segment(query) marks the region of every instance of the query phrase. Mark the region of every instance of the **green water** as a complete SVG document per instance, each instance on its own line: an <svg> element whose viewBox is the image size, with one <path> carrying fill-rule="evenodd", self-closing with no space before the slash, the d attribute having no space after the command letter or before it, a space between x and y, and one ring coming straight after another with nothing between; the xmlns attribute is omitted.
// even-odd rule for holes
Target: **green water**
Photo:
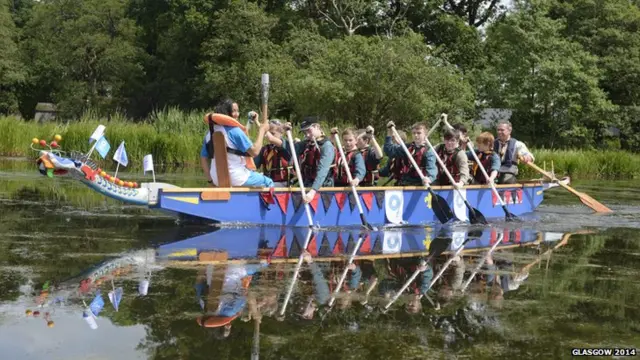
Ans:
<svg viewBox="0 0 640 360"><path fill-rule="evenodd" d="M509 269L517 272L531 264L528 278L515 290L504 292L504 301L486 301L487 295L470 295L447 301L438 297L439 283L431 295L442 307L438 311L424 299L421 313L409 314L402 303L392 306L387 314L378 309L384 300L373 291L368 309L355 300L348 309L335 308L323 318L319 312L311 321L298 318L300 299L294 297L283 322L265 310L260 324L259 357L265 359L409 359L440 358L569 358L573 347L640 347L640 190L635 182L588 182L573 184L609 206L616 212L606 216L594 215L563 189L550 190L538 213L540 221L519 225L540 232L565 234L588 230L592 233L571 235L567 244L541 256L558 242L496 251L492 258L509 262ZM89 303L96 293L70 296L65 303L39 308L37 299L44 282L54 285L67 283L104 261L117 259L124 253L140 251L214 230L208 226L178 225L174 217L106 199L69 180L44 178L23 161L4 161L0 163L0 279L0 347L3 359L127 359L144 358L167 359L250 359L254 340L255 321L234 320L229 338L217 339L213 330L200 328L194 319L201 313L193 286L202 269L153 265L148 295L138 296L138 282L147 273L136 267L114 277L114 286L125 290L117 313L105 295L112 287L110 280L100 285L106 303L97 320L100 327L92 331L82 317L82 301ZM273 298L286 290L294 265L276 268L283 276L264 276L248 292L260 302ZM200 176L192 169L158 176L158 180L184 186L203 186ZM124 174L120 177L140 181L142 174ZM48 328L43 313L48 312L55 327ZM38 317L24 315L27 309L42 312ZM304 290L313 293L310 284Z"/></svg>

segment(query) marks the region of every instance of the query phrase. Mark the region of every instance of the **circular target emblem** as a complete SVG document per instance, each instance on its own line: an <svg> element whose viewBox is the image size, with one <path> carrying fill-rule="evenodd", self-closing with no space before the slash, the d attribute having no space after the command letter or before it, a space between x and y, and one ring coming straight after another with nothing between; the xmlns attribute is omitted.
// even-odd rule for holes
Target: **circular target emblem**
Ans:
<svg viewBox="0 0 640 360"><path fill-rule="evenodd" d="M400 199L398 195L394 195L390 197L389 202L389 209L395 212L396 210L397 212L400 206Z"/></svg>

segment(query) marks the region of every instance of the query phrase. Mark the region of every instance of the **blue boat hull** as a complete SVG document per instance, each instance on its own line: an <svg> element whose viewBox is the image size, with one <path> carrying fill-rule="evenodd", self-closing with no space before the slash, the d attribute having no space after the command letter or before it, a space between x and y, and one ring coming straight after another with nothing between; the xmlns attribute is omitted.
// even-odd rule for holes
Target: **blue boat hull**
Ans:
<svg viewBox="0 0 640 360"><path fill-rule="evenodd" d="M223 223L240 223L266 225L301 226L309 226L303 205L296 206L293 197L298 195L297 189L275 189L276 197L290 196L290 200L279 200L267 207L262 203L260 190L244 188L218 189L161 189L154 207L173 212L190 215ZM402 188L387 187L383 188L360 189L360 198L368 197L369 201L367 206L363 205L365 215L368 222L376 226L381 226L399 222L390 220L390 206L387 202L389 193L399 193L402 199L401 219L404 224L415 226L433 224L438 222L430 203L430 195L424 188L408 187ZM350 204L348 200L340 208L336 195L344 199L350 192L348 188L329 188L321 190L317 205L312 211L313 224L322 227L331 227L358 226L361 222L357 207ZM533 212L543 200L543 195L546 185L541 183L531 183L500 186L498 190L506 202L509 211L518 216ZM472 186L466 189L466 198L472 206L484 214L486 218L504 218L504 211L488 187ZM467 213L464 202L453 199L459 197L451 187L434 187L436 193L444 198L456 214ZM221 194L221 199L208 200L212 194Z"/></svg>
<svg viewBox="0 0 640 360"><path fill-rule="evenodd" d="M357 230L333 231L319 231L313 233L307 249L317 259L329 259L344 256L351 253L360 236L364 236L362 243L357 252L358 256L374 255L378 254L382 257L393 257L416 256L427 253L430 242L437 237L449 237L453 238L449 251L454 251L464 244L465 251L477 251L489 248L497 242L499 247L521 246L543 241L558 241L562 234L544 233L530 229L488 228L472 230L456 230L439 227L417 228L377 231L364 233ZM158 260L196 261L201 253L211 251L225 252L229 259L256 259L259 252L265 252L271 255L272 259L283 258L295 258L299 256L310 230L290 227L263 227L259 228L223 228L219 230L187 239L159 246L156 251Z"/></svg>

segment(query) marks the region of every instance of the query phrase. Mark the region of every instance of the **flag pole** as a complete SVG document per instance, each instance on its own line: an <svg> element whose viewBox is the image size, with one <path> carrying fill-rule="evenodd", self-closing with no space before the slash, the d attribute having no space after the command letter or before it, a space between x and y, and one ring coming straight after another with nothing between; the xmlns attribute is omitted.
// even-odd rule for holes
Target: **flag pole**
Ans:
<svg viewBox="0 0 640 360"><path fill-rule="evenodd" d="M114 178L117 178L117 176L119 168L120 163L116 161L117 163L116 172L115 170Z"/></svg>
<svg viewBox="0 0 640 360"><path fill-rule="evenodd" d="M152 175L154 184L156 181L155 176L155 172L153 168L152 171Z"/></svg>

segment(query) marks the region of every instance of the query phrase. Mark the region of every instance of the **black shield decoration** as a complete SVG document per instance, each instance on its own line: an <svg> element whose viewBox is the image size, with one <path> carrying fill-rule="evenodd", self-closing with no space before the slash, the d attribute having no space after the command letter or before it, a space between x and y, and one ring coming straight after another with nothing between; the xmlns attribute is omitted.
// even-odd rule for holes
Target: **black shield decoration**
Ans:
<svg viewBox="0 0 640 360"><path fill-rule="evenodd" d="M333 194L331 193L327 193L323 192L322 194L321 192L321 197L325 211L325 213L328 212L329 207L330 207L333 196Z"/></svg>
<svg viewBox="0 0 640 360"><path fill-rule="evenodd" d="M327 257L332 255L331 247L330 246L329 241L326 234L324 234L321 243L318 255L322 257Z"/></svg>
<svg viewBox="0 0 640 360"><path fill-rule="evenodd" d="M350 192L348 196L350 208L351 211L353 211L355 206L356 206L356 200L354 194L353 196L353 192Z"/></svg>
<svg viewBox="0 0 640 360"><path fill-rule="evenodd" d="M382 204L383 206L384 196L385 196L384 191L375 191L373 192L379 209L383 209Z"/></svg>
<svg viewBox="0 0 640 360"><path fill-rule="evenodd" d="M299 208L302 203L302 195L299 193L293 193L291 194L294 206L295 211L298 211Z"/></svg>

